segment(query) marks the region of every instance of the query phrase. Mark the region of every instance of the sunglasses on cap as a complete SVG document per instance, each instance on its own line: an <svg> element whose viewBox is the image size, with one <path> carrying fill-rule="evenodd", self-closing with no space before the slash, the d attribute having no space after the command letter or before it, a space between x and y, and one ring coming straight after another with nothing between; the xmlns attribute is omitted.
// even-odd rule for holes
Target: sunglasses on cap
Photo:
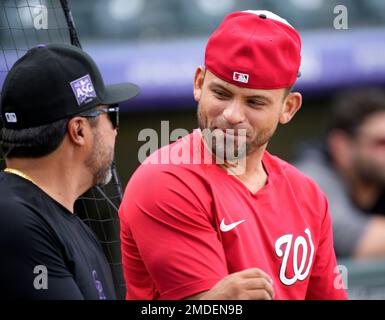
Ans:
<svg viewBox="0 0 385 320"><path fill-rule="evenodd" d="M112 124L114 129L117 129L119 126L119 108L116 104L112 106L95 110L89 112L83 113L78 116L84 117L88 117L93 118L98 116L106 112Z"/></svg>

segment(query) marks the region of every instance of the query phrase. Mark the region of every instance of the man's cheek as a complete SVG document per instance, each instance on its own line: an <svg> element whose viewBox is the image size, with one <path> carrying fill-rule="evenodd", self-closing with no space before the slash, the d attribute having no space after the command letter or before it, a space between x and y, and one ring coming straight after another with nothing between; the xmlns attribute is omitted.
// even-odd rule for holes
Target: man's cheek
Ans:
<svg viewBox="0 0 385 320"><path fill-rule="evenodd" d="M217 120L215 119L220 119L221 115L223 114L224 108L222 108L218 106L213 106L207 110L207 118L213 121Z"/></svg>

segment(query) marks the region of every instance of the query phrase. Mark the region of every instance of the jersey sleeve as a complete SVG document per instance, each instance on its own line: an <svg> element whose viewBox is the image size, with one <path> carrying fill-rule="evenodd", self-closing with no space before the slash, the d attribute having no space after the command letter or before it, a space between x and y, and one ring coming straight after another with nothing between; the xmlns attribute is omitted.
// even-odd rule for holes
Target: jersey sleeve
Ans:
<svg viewBox="0 0 385 320"><path fill-rule="evenodd" d="M327 199L323 196L325 204L326 212L323 219L320 238L311 274L307 292L306 299L315 300L344 300L348 298L342 282L342 279L337 264L333 243L333 238L331 218L329 213Z"/></svg>
<svg viewBox="0 0 385 320"><path fill-rule="evenodd" d="M181 299L208 290L228 274L225 255L217 233L214 227L210 211L211 199L208 188L202 178L194 172L182 167L174 167L151 165L143 166L136 172L127 186L122 204L120 208L122 251L122 255L128 299ZM147 292L142 291L143 286L148 288Z"/></svg>
<svg viewBox="0 0 385 320"><path fill-rule="evenodd" d="M45 225L28 207L18 204L5 203L0 204L2 213L0 219L2 226L0 236L0 251L4 259L1 266L0 280L3 288L0 294L4 299L26 299L30 300L41 299L84 299L71 274L67 269L60 253L60 246L57 240L47 225Z"/></svg>

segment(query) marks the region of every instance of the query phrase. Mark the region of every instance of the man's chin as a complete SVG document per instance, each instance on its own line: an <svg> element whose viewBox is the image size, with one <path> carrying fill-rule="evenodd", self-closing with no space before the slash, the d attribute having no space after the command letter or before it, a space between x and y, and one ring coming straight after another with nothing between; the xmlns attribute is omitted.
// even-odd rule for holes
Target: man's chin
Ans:
<svg viewBox="0 0 385 320"><path fill-rule="evenodd" d="M106 186L112 179L112 173L111 166L103 175L103 179L98 179L97 183L96 185L100 187Z"/></svg>
<svg viewBox="0 0 385 320"><path fill-rule="evenodd" d="M241 160L247 156L247 151L246 146L238 147L240 148L235 148L231 145L230 147L226 147L222 145L219 146L213 145L211 149L213 154L214 154L217 159L223 161L227 161L232 162Z"/></svg>

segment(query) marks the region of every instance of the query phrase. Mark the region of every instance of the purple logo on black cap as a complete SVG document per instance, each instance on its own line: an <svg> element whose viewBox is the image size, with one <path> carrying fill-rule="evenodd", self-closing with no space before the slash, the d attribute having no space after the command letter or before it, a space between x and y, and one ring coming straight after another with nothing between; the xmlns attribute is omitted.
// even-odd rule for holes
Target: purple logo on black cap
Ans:
<svg viewBox="0 0 385 320"><path fill-rule="evenodd" d="M93 98L96 98L96 93L94 87L92 83L91 77L87 74L87 75L75 80L70 83L78 104L80 106L83 104L90 102Z"/></svg>

